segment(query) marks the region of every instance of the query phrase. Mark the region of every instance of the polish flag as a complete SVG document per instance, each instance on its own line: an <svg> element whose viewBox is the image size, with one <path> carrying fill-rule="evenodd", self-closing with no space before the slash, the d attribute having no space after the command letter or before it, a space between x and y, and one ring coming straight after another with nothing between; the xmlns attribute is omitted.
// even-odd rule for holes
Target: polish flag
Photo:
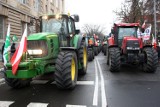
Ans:
<svg viewBox="0 0 160 107"><path fill-rule="evenodd" d="M27 25L26 23L26 28L25 29L22 37L19 45L11 59L12 68L12 72L15 76L18 68L18 66L21 60L22 54L27 51Z"/></svg>

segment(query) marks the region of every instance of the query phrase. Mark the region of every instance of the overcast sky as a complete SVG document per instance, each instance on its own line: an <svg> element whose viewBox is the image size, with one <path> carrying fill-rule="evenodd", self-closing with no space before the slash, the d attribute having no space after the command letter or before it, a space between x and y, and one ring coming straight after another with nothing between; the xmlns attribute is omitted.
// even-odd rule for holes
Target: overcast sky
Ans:
<svg viewBox="0 0 160 107"><path fill-rule="evenodd" d="M119 9L121 4L124 0L65 0L65 13L71 12L69 13L72 14L78 14L80 18L80 23L79 21L78 27L80 28L85 24L96 24L101 25L106 27L106 33L109 33L112 25L116 20L117 18L113 12L113 10Z"/></svg>

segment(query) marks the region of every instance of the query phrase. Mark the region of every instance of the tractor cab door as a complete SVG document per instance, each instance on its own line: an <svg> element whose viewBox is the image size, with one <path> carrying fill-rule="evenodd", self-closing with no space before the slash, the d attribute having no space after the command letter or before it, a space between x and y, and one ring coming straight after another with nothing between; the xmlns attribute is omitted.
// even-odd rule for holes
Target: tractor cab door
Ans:
<svg viewBox="0 0 160 107"><path fill-rule="evenodd" d="M73 47L72 37L73 38L75 34L75 24L73 19L71 18L69 18L68 21L68 29L69 33L68 38L68 45L72 47Z"/></svg>
<svg viewBox="0 0 160 107"><path fill-rule="evenodd" d="M65 18L63 18L61 29L60 33L58 34L59 38L60 43L59 41L60 45L59 43L60 47L67 47L68 45L67 40L68 32L67 19Z"/></svg>

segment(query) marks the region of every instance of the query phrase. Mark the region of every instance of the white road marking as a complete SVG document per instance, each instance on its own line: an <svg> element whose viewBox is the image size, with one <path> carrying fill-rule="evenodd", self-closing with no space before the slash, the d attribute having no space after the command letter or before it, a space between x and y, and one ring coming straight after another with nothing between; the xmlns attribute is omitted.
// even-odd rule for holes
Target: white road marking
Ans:
<svg viewBox="0 0 160 107"><path fill-rule="evenodd" d="M94 59L95 69L95 86L94 91L93 102L93 106L97 106L98 104L98 75L97 68L95 60Z"/></svg>
<svg viewBox="0 0 160 107"><path fill-rule="evenodd" d="M32 102L28 104L27 107L47 107L48 105L48 103L37 103L33 102L35 103Z"/></svg>
<svg viewBox="0 0 160 107"><path fill-rule="evenodd" d="M30 83L33 84L45 84L49 81L47 80L34 80Z"/></svg>
<svg viewBox="0 0 160 107"><path fill-rule="evenodd" d="M77 85L94 85L94 81L77 81ZM50 84L56 84L56 82L54 81Z"/></svg>
<svg viewBox="0 0 160 107"><path fill-rule="evenodd" d="M84 105L68 105L67 103L66 107L88 107Z"/></svg>
<svg viewBox="0 0 160 107"><path fill-rule="evenodd" d="M94 85L94 81L77 81L77 85Z"/></svg>
<svg viewBox="0 0 160 107"><path fill-rule="evenodd" d="M102 100L101 98L102 102L102 107L107 107L107 103L105 91L104 80L102 71L98 60L96 59L98 66L100 74L101 80L101 94Z"/></svg>
<svg viewBox="0 0 160 107"><path fill-rule="evenodd" d="M13 103L15 102L13 101L0 101L0 107L8 107Z"/></svg>

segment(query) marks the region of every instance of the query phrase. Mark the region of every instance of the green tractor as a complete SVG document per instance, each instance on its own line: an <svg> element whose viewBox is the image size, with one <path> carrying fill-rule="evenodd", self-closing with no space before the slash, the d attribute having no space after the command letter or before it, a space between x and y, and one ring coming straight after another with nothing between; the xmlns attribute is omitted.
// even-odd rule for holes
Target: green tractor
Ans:
<svg viewBox="0 0 160 107"><path fill-rule="evenodd" d="M16 75L12 75L12 67L11 63L7 63L7 68L5 72L5 77L6 83L10 86L14 88L19 88L23 87L28 86L34 77L48 73L54 73L54 77L53 78L55 81L57 87L61 89L73 89L75 86L77 81L78 75L78 74L82 74L82 75L86 74L87 66L87 47L85 42L85 38L83 36L79 35L79 31L75 29L75 22L79 22L79 16L77 15L69 16L64 14L61 14L57 15L45 15L40 17L40 33L38 33L32 34L27 37L27 52L23 54L22 59L18 67L18 69Z"/></svg>

